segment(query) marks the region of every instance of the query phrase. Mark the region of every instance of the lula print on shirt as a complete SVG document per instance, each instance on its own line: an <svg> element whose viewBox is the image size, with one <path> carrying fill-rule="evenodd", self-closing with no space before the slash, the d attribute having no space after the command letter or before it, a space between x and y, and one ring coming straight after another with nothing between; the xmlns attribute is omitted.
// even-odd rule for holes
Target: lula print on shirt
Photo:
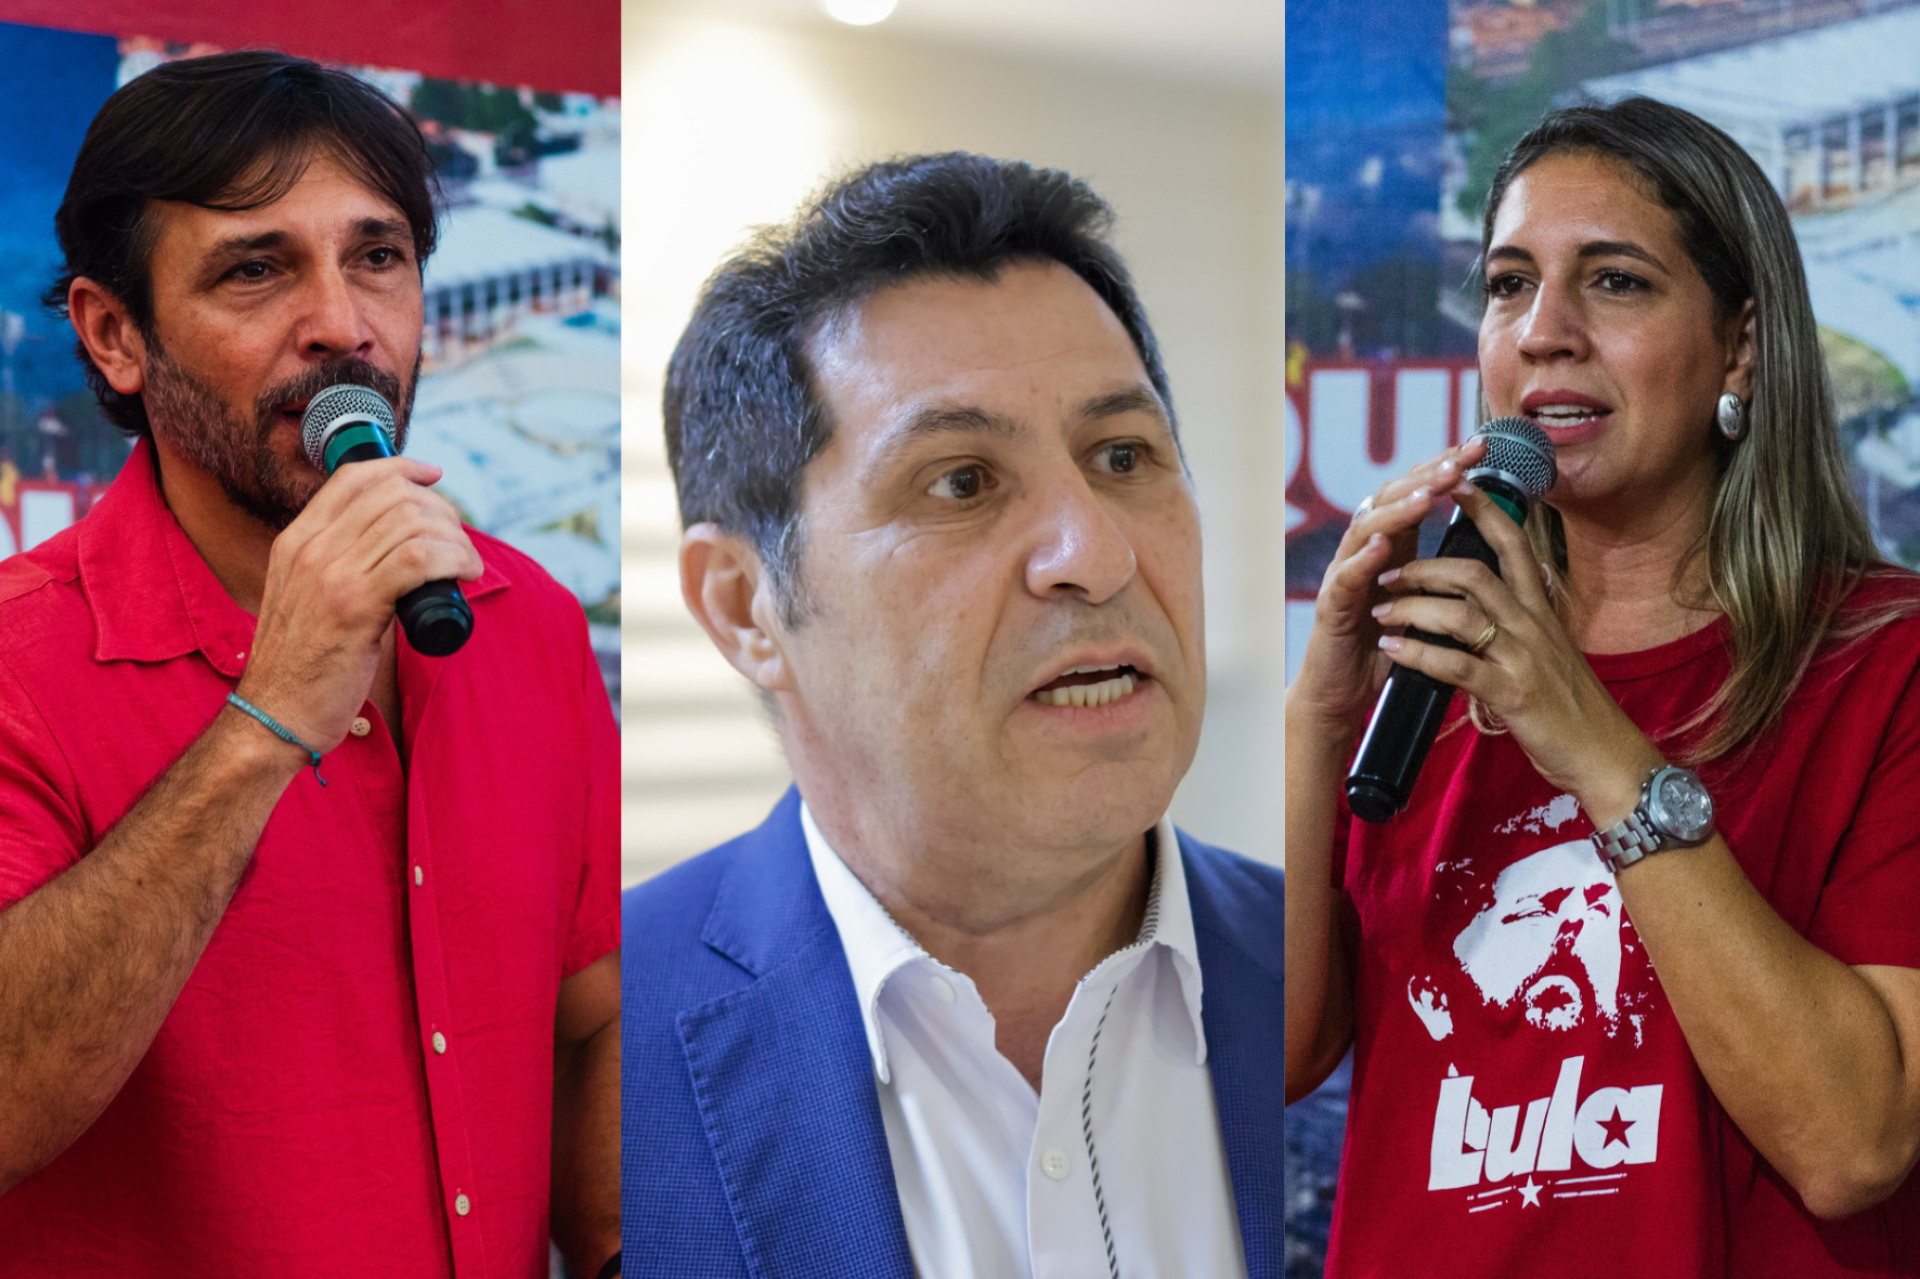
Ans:
<svg viewBox="0 0 1920 1279"><path fill-rule="evenodd" d="M1557 842L1507 864L1488 882L1471 857L1438 867L1437 894L1443 909L1468 916L1438 968L1409 978L1406 995L1413 1013L1436 1043L1454 1035L1456 1018L1476 1018L1512 1033L1555 1037L1588 1025L1639 1046L1653 979L1640 950L1612 874L1585 837ZM1431 1192L1464 1192L1462 1207L1468 1213L1541 1207L1542 1201L1617 1195L1635 1167L1657 1160L1662 1085L1655 1083L1587 1079L1584 1053L1563 1056L1554 1088L1547 1096L1508 1099L1495 1081L1482 1080L1451 1065L1439 1085L1433 1116L1428 1185ZM1497 827L1498 836L1555 833L1581 816L1574 798L1564 794Z"/></svg>

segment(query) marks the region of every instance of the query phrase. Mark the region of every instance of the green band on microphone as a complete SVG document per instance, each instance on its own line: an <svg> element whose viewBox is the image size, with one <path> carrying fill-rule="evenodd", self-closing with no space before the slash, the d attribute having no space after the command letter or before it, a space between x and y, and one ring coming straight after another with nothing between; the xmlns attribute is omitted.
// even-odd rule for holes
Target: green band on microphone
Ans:
<svg viewBox="0 0 1920 1279"><path fill-rule="evenodd" d="M1526 520L1526 513L1520 506L1498 493L1487 490L1482 491L1515 522L1524 525Z"/></svg>
<svg viewBox="0 0 1920 1279"><path fill-rule="evenodd" d="M391 441L384 430L377 424L369 420L357 422L338 428L326 441L323 457L324 471L331 476L348 450L365 445L374 445L382 455L391 456L393 452Z"/></svg>

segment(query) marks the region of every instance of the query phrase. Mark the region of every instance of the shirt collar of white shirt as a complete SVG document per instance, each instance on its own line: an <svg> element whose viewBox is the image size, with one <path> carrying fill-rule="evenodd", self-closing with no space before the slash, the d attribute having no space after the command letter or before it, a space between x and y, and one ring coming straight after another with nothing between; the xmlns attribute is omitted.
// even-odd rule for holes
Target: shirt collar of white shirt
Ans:
<svg viewBox="0 0 1920 1279"><path fill-rule="evenodd" d="M887 1084L891 1079L885 1040L877 1013L881 995L892 975L919 959L938 964L895 920L833 850L803 802L801 820L813 869L848 960L878 1080ZM1178 842L1170 819L1163 817L1157 824L1153 878L1140 936L1128 949L1162 947L1168 951L1191 1019L1198 1066L1206 1061L1206 1043L1202 1019L1202 982L1190 904Z"/></svg>

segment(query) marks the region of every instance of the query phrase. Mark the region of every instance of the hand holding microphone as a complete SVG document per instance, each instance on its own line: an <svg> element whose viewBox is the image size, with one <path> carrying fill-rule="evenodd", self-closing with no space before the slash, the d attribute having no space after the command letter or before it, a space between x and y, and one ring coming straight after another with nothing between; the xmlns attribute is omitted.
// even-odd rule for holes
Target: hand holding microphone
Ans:
<svg viewBox="0 0 1920 1279"><path fill-rule="evenodd" d="M1357 817L1373 822L1386 821L1405 807L1455 690L1454 685L1423 671L1396 664L1389 673L1347 779L1348 804ZM1482 460L1465 475L1517 524L1524 525L1534 502L1552 487L1555 477L1554 447L1542 428L1526 418L1510 417L1489 422L1476 433L1487 442ZM1470 559L1499 574L1499 556L1463 508L1457 508L1435 559ZM1491 619L1473 640L1410 628L1409 639L1476 655L1499 633Z"/></svg>
<svg viewBox="0 0 1920 1279"><path fill-rule="evenodd" d="M324 754L343 741L355 716L361 714L383 661L391 661L391 630L407 600L424 597L428 607L413 611L415 631L407 640L425 653L443 645L436 613L469 612L463 599L453 605L434 585L477 579L485 569L452 504L431 488L441 473L431 465L393 453L386 426L392 420L384 399L363 387L340 385L316 393L302 417L307 428L319 423L316 464L331 474L272 544L255 633L237 694L270 713L307 748Z"/></svg>
<svg viewBox="0 0 1920 1279"><path fill-rule="evenodd" d="M330 477L343 464L397 456L392 444L395 423L392 408L376 390L355 384L335 384L313 396L302 416L302 445L310 461ZM473 629L473 613L457 582L445 579L427 582L403 595L396 603L395 612L412 648L426 656L450 656L465 644Z"/></svg>
<svg viewBox="0 0 1920 1279"><path fill-rule="evenodd" d="M1407 561L1381 585L1392 598L1371 613L1379 627L1405 627L1404 635L1380 637L1378 646L1394 659L1393 672L1409 671L1446 689L1456 685L1481 701L1547 784L1569 795L1603 827L1633 809L1640 783L1663 754L1619 706L1563 620L1522 529L1485 489L1463 484L1453 491L1460 506L1459 523L1473 522L1494 555L1494 564L1461 555ZM1590 610L1582 614L1576 603L1575 616L1591 626L1607 621ZM1490 626L1497 636L1473 650ZM1703 624L1713 613L1703 608L1697 616ZM1386 714L1385 693L1375 719ZM1358 775L1367 752L1355 759Z"/></svg>

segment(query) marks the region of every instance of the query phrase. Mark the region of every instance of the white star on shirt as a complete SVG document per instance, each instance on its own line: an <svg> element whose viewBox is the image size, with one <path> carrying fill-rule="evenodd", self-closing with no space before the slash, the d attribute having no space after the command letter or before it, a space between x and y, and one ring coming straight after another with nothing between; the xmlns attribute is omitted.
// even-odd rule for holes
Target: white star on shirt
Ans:
<svg viewBox="0 0 1920 1279"><path fill-rule="evenodd" d="M1529 1175L1528 1183L1518 1188L1522 1199L1522 1207L1531 1206L1539 1206L1539 1194L1544 1187L1535 1184Z"/></svg>

